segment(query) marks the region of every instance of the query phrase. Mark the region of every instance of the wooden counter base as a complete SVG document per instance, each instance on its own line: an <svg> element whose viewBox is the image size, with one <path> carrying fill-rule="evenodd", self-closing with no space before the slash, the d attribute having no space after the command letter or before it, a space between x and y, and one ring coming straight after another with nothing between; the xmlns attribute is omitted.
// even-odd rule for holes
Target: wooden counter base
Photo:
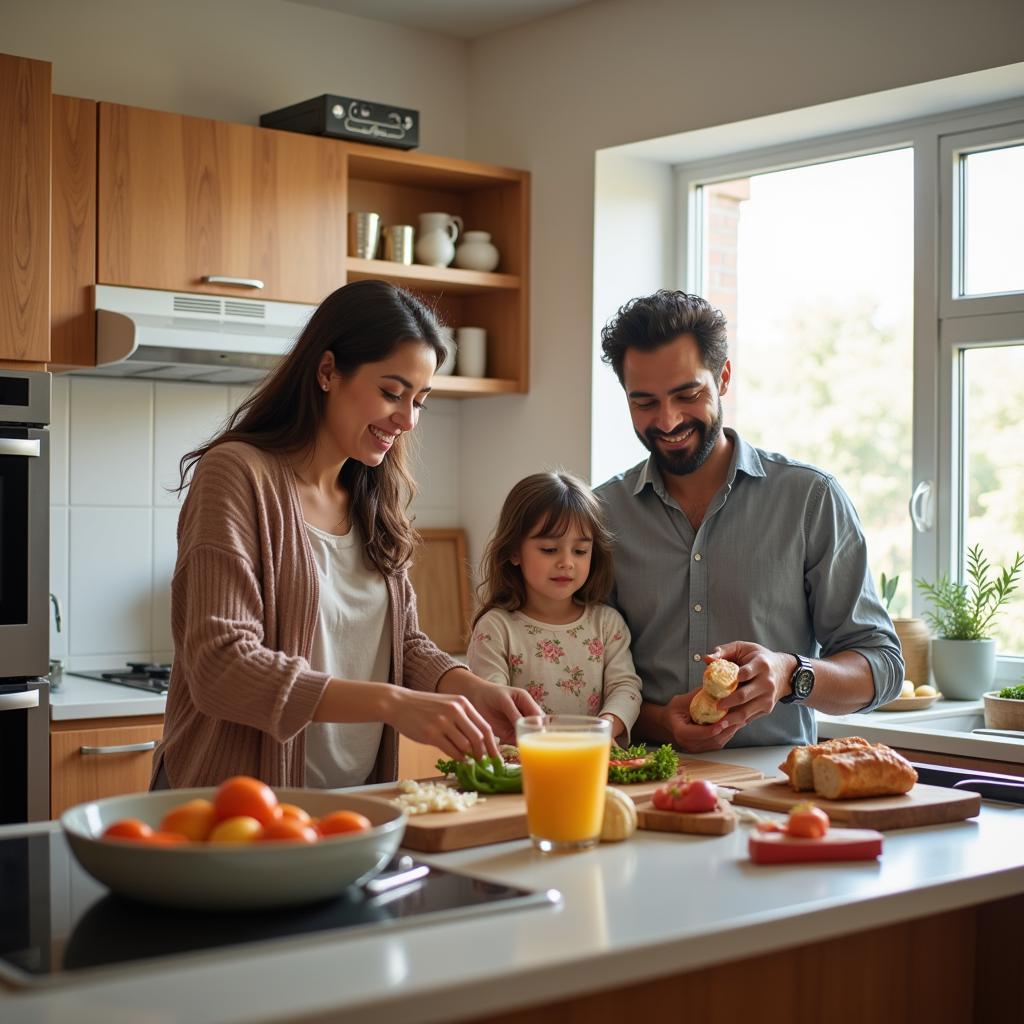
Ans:
<svg viewBox="0 0 1024 1024"><path fill-rule="evenodd" d="M1024 1020L1024 990L1014 972L1013 957L1020 922L1024 917L1024 895L1005 900L928 917L705 969L480 1020L473 1024L602 1024L630 1020L683 1020L711 1024L805 1024L861 1024L870 1020L892 1024L956 1024Z"/></svg>

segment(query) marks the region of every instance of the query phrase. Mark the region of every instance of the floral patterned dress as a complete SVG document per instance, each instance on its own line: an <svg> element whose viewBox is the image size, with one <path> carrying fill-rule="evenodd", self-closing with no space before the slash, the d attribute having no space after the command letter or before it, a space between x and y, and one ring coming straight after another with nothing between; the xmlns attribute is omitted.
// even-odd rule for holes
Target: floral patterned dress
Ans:
<svg viewBox="0 0 1024 1024"><path fill-rule="evenodd" d="M475 625L466 656L471 671L489 681L525 688L548 714L564 713L594 715L609 713L616 715L630 731L637 719L641 704L641 684L629 651L630 633L620 613L606 605L589 605L575 622L559 626L541 622L520 613L491 608Z"/></svg>

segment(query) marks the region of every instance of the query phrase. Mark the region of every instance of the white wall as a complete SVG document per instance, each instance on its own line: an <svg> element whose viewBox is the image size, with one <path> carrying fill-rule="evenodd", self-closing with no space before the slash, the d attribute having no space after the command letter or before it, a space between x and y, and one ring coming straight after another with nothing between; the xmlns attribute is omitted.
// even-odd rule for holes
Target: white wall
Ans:
<svg viewBox="0 0 1024 1024"><path fill-rule="evenodd" d="M629 142L675 134L1012 63L1024 60L1024 5L1017 0L858 0L733 0L715 3L680 0L597 0L546 20L486 37L472 43L469 151L473 158L526 168L533 172L531 332L531 393L524 398L468 403L465 415L462 516L477 554L508 486L546 460L559 461L585 476L590 468L592 330L637 290L637 280L612 282L603 294L593 295L594 165L597 150ZM495 445L494 437L516 438L516 444ZM663 283L651 276L649 291Z"/></svg>

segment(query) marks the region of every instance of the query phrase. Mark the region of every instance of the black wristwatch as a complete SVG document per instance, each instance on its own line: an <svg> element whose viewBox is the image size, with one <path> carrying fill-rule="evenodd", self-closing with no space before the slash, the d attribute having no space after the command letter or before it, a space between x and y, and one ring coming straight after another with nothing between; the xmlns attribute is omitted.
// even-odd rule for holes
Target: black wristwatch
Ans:
<svg viewBox="0 0 1024 1024"><path fill-rule="evenodd" d="M796 658L798 665L790 679L791 693L779 699L779 703L787 704L806 701L813 691L815 680L814 670L809 660L799 655L792 655Z"/></svg>

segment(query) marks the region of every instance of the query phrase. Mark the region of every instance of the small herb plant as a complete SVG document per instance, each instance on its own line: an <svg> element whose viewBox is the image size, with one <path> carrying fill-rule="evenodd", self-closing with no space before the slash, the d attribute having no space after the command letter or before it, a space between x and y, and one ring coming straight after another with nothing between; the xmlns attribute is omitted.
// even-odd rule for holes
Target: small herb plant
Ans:
<svg viewBox="0 0 1024 1024"><path fill-rule="evenodd" d="M1024 554L1017 552L1012 566L1000 570L991 578L992 567L984 555L979 544L969 548L967 563L968 583L958 583L945 575L934 584L918 579L917 585L932 604L934 611L924 613L931 627L940 638L954 640L980 640L988 638L989 630L996 616L1017 587L1024 569Z"/></svg>
<svg viewBox="0 0 1024 1024"><path fill-rule="evenodd" d="M880 594L887 612L891 610L891 605L892 601L895 596L899 581L898 575L888 579L884 571L880 576Z"/></svg>
<svg viewBox="0 0 1024 1024"><path fill-rule="evenodd" d="M1020 700L1024 701L1024 685L1018 685L1001 689L997 694L998 698Z"/></svg>

